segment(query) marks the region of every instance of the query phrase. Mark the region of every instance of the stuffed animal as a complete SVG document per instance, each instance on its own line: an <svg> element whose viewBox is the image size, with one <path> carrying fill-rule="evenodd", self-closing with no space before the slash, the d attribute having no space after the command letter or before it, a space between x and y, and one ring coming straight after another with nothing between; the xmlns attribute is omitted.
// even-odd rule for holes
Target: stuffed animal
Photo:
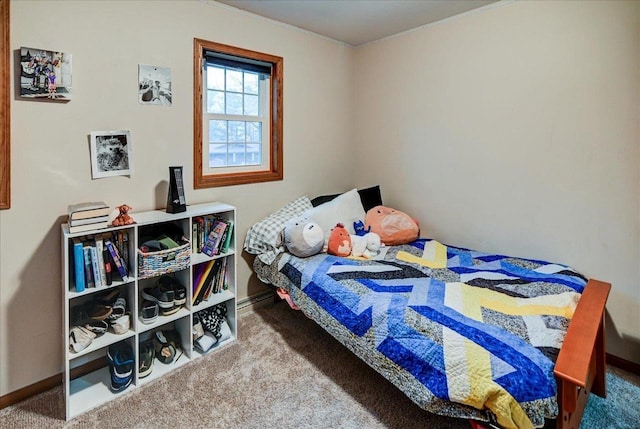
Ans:
<svg viewBox="0 0 640 429"><path fill-rule="evenodd" d="M327 252L332 255L340 256L345 257L350 255L352 247L351 241L351 237L349 233L342 223L338 223L332 230L328 242L328 247Z"/></svg>
<svg viewBox="0 0 640 429"><path fill-rule="evenodd" d="M371 232L361 236L355 235L351 235L352 245L352 251L351 255L357 257L363 257L369 259L377 256L382 245L379 235L373 232Z"/></svg>
<svg viewBox="0 0 640 429"><path fill-rule="evenodd" d="M419 234L419 227L417 222L404 212L389 207L381 206L377 206L370 209L367 213L365 219L365 227L371 227L371 231L377 233L380 237L381 241L386 245L395 245L408 243L418 238Z"/></svg>
<svg viewBox="0 0 640 429"><path fill-rule="evenodd" d="M115 207L118 211L117 216L113 219L112 224L114 226L122 226L131 224L135 223L134 219L127 213L133 208L125 204Z"/></svg>
<svg viewBox="0 0 640 429"><path fill-rule="evenodd" d="M302 258L311 256L317 254L322 250L324 243L324 234L320 226L316 223L306 218L292 219L285 224L284 233L284 244L289 252L294 255Z"/></svg>
<svg viewBox="0 0 640 429"><path fill-rule="evenodd" d="M353 223L355 234L355 235L359 236L363 236L368 233L370 232L371 228L365 229L364 222L362 221L357 221Z"/></svg>

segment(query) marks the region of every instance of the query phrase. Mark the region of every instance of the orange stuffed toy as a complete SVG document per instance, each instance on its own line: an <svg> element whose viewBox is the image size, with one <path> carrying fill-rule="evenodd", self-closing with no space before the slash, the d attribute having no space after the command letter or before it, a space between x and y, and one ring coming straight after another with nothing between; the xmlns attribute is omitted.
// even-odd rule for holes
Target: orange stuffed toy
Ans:
<svg viewBox="0 0 640 429"><path fill-rule="evenodd" d="M329 254L344 257L351 255L351 248L352 248L350 235L348 231L343 224L339 223L331 230L328 242L328 247L327 251Z"/></svg>
<svg viewBox="0 0 640 429"><path fill-rule="evenodd" d="M408 243L418 238L419 234L419 226L415 220L405 213L385 206L376 206L367 211L365 219L365 230L370 227L370 231L378 234L382 242L386 245L396 245Z"/></svg>

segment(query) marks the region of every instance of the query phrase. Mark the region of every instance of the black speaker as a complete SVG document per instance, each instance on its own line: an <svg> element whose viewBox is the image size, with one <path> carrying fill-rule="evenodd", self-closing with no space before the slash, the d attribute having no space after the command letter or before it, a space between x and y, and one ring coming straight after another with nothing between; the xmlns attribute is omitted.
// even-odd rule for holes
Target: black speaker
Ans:
<svg viewBox="0 0 640 429"><path fill-rule="evenodd" d="M184 191L182 170L183 172L183 167L169 167L170 175L166 212L169 213L180 213L186 211L186 201Z"/></svg>

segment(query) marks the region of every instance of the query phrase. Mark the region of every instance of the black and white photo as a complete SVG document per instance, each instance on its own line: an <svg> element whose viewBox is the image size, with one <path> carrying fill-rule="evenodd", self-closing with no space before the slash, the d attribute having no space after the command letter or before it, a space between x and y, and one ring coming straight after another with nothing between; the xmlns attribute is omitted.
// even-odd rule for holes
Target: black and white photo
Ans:
<svg viewBox="0 0 640 429"><path fill-rule="evenodd" d="M147 104L168 106L172 106L172 91L171 72L171 68L139 64L138 98L140 104Z"/></svg>
<svg viewBox="0 0 640 429"><path fill-rule="evenodd" d="M92 179L132 174L132 152L130 136L130 131L102 131L92 132L90 142L92 169Z"/></svg>

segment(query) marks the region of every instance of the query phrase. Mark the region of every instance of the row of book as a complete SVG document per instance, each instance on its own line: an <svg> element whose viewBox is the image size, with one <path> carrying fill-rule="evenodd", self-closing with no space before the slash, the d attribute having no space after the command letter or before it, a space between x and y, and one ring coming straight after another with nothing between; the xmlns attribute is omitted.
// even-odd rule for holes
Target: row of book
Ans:
<svg viewBox="0 0 640 429"><path fill-rule="evenodd" d="M213 256L218 254L227 252L231 242L233 230L233 221L221 219L213 215L207 215L205 216L198 216L193 218L192 245L192 253L204 253L209 256Z"/></svg>
<svg viewBox="0 0 640 429"><path fill-rule="evenodd" d="M87 288L108 286L112 284L114 271L118 274L123 281L129 281L128 235L126 231L113 231L113 232L73 239L73 276L76 292L82 292Z"/></svg>
<svg viewBox="0 0 640 429"><path fill-rule="evenodd" d="M110 208L103 202L91 202L72 205L68 206L68 216L69 232L74 233L83 232L91 230L106 228L109 226L109 220Z"/></svg>
<svg viewBox="0 0 640 429"><path fill-rule="evenodd" d="M192 302L196 305L203 301L207 301L211 295L228 289L228 275L227 270L228 262L228 258L222 258L220 259L212 260L205 263L194 266L194 276Z"/></svg>

